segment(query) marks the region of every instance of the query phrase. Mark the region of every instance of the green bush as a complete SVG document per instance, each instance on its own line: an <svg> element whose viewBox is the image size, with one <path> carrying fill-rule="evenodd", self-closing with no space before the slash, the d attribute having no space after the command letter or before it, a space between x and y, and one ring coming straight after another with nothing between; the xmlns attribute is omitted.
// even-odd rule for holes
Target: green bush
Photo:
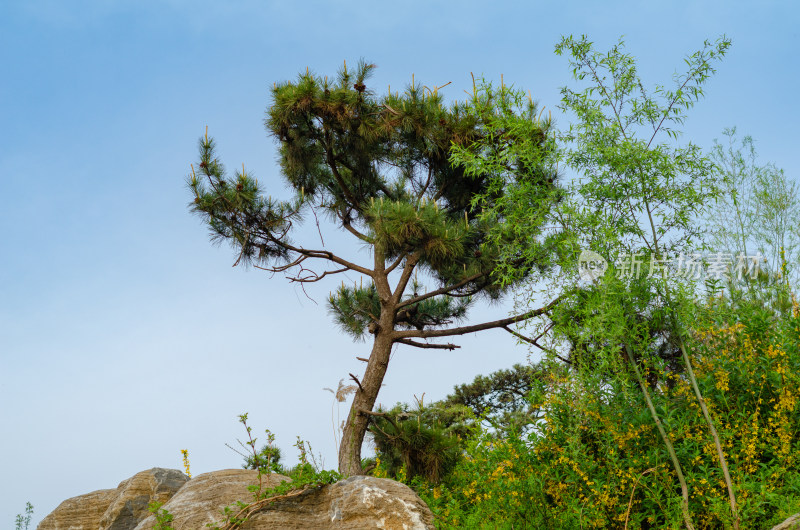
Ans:
<svg viewBox="0 0 800 530"><path fill-rule="evenodd" d="M526 435L511 433L501 438L482 428L462 444L464 456L439 485L419 477L405 478L433 509L440 527L541 528L681 528L684 524L680 509L680 490L675 473L638 387L624 376L613 378L588 377L553 365L541 390L531 395L532 406L545 412ZM720 436L735 489L741 528L768 528L800 510L800 311L796 301L784 312L746 297L725 297L696 303L690 306L692 359L698 381ZM732 528L728 497L713 443L694 395L684 375L653 363L647 368L653 401L674 445L687 479L692 519L698 528Z"/></svg>

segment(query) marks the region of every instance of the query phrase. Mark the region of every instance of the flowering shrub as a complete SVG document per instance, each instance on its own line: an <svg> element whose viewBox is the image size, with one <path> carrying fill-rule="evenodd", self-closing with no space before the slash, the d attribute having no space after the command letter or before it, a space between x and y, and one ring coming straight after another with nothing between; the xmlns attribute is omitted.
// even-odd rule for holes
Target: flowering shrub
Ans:
<svg viewBox="0 0 800 530"><path fill-rule="evenodd" d="M479 427L464 445L465 457L440 484L431 484L418 477L410 481L436 514L440 527L543 528L681 528L680 493L676 475L637 385L624 377L608 378L583 377L574 371L554 368L532 398L532 405L546 412L525 436L511 434L501 438ZM758 302L717 298L691 307L692 336L689 344L696 376L722 441L734 486L742 528L769 528L800 509L800 310L796 300L788 310L779 310ZM649 365L652 398L679 457L689 490L691 518L697 528L732 528L726 487L716 459L716 450L692 390L683 374Z"/></svg>

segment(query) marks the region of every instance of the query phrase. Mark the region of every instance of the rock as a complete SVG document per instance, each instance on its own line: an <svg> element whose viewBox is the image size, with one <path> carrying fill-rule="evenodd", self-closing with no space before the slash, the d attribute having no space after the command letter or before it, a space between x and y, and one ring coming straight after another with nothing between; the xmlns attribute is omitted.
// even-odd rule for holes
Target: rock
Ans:
<svg viewBox="0 0 800 530"><path fill-rule="evenodd" d="M264 507L241 526L242 530L281 529L355 529L376 528L390 530L421 530L434 528L432 512L413 490L401 483L387 479L362 476L354 476L336 483L277 501Z"/></svg>
<svg viewBox="0 0 800 530"><path fill-rule="evenodd" d="M230 469L201 474L193 478L166 503L161 507L174 516L173 526L177 528L194 529L205 529L207 523L220 523L222 519L221 511L227 506L234 504L238 501L252 502L254 496L247 487L258 482L258 472L254 470ZM264 489L271 488L289 479L283 475L271 474L262 476ZM156 525L156 519L152 514L135 526L135 530L150 530Z"/></svg>
<svg viewBox="0 0 800 530"><path fill-rule="evenodd" d="M141 521L150 515L148 508L150 502L165 502L175 494L189 479L185 474L177 470L155 468L139 473L120 483L116 489L98 491L72 498L63 502L37 526L37 530L131 530Z"/></svg>
<svg viewBox="0 0 800 530"><path fill-rule="evenodd" d="M65 500L39 523L36 530L98 530L100 520L117 495L117 489L105 489L92 492Z"/></svg>
<svg viewBox="0 0 800 530"><path fill-rule="evenodd" d="M773 527L772 530L791 530L800 529L800 512L790 517L778 525Z"/></svg>
<svg viewBox="0 0 800 530"><path fill-rule="evenodd" d="M190 479L180 471L154 468L123 481L116 490L103 490L66 500L39 524L38 530L151 530L157 523L156 518L148 512L147 505L152 501L167 502L161 507L174 515L172 526L177 529L198 530L206 528L207 524L222 523L222 509L239 501L251 503L254 495L247 488L258 481L258 472L253 470L231 469L202 474ZM432 513L415 492L403 484L387 479L362 476L355 476L333 484L301 492L293 492L263 505L241 526L241 530L284 529L352 529L377 528L388 530L418 530L434 528ZM289 478L272 473L262 477L264 489L270 488Z"/></svg>
<svg viewBox="0 0 800 530"><path fill-rule="evenodd" d="M118 494L101 518L99 528L103 530L130 530L134 528L143 520L151 515L148 509L149 503L154 502L166 503L190 478L181 471L161 468L154 468L139 473L119 484L117 490Z"/></svg>

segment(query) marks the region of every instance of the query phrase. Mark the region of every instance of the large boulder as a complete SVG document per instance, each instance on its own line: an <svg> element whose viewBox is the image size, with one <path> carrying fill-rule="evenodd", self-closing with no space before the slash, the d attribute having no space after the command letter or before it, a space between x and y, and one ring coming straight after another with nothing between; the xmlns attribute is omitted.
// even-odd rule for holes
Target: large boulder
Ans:
<svg viewBox="0 0 800 530"><path fill-rule="evenodd" d="M258 483L258 474L257 470L228 469L198 475L192 479L161 508L174 516L173 526L177 528L196 529L204 529L208 523L220 523L222 519L221 511L227 506L234 505L239 501L248 503L253 501L253 494L247 487ZM281 474L262 475L262 488L269 489L289 479ZM136 530L151 530L156 524L155 516L151 515L132 528Z"/></svg>
<svg viewBox="0 0 800 530"><path fill-rule="evenodd" d="M307 491L295 496L287 496L267 505L252 516L241 528L245 530L278 529L360 529L373 528L391 530L422 530L434 528L432 512L415 492L403 484L392 480L365 476L354 476L331 485Z"/></svg>
<svg viewBox="0 0 800 530"><path fill-rule="evenodd" d="M37 526L38 530L130 530L149 515L148 506L150 502L165 502L175 494L190 478L180 471L161 468L154 468L139 473L121 482L117 488L112 490L101 490L69 499L63 502Z"/></svg>
<svg viewBox="0 0 800 530"><path fill-rule="evenodd" d="M147 506L153 502L166 503L190 478L178 470L159 468L155 468L139 473L119 484L117 490L118 494L101 518L99 528L103 530L129 530L133 528L141 521L151 515Z"/></svg>

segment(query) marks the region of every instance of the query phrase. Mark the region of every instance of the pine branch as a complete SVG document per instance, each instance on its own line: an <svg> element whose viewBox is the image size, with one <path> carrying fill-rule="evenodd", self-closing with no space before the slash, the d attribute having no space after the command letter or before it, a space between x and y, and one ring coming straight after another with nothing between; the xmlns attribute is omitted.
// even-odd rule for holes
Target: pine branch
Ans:
<svg viewBox="0 0 800 530"><path fill-rule="evenodd" d="M369 237L354 228L350 222L342 218L342 226L349 232L362 241L368 243L372 243Z"/></svg>
<svg viewBox="0 0 800 530"><path fill-rule="evenodd" d="M392 272L408 255L407 253L402 253L389 267L385 269L385 273L388 274Z"/></svg>
<svg viewBox="0 0 800 530"><path fill-rule="evenodd" d="M398 302L402 296L406 288L417 263L422 255L422 250L418 250L406 259L400 279L398 281L395 291L392 296L393 302Z"/></svg>
<svg viewBox="0 0 800 530"><path fill-rule="evenodd" d="M346 198L350 201L351 205L355 210L360 211L359 203L356 199L340 174L333 155L329 142L325 147L326 155L326 160L336 181Z"/></svg>
<svg viewBox="0 0 800 530"><path fill-rule="evenodd" d="M397 339L442 337L459 335L496 328L500 328L538 316L547 313L554 307L570 296L575 293L574 289L561 295L545 306L519 315L485 323L448 329L430 330L413 330L397 331L392 335L396 342Z"/></svg>
<svg viewBox="0 0 800 530"><path fill-rule="evenodd" d="M395 308L400 309L406 306L418 303L424 300L443 294L453 295L450 293L472 282L490 274L491 271L484 271L466 278L451 286L447 286L409 299L401 302Z"/></svg>

